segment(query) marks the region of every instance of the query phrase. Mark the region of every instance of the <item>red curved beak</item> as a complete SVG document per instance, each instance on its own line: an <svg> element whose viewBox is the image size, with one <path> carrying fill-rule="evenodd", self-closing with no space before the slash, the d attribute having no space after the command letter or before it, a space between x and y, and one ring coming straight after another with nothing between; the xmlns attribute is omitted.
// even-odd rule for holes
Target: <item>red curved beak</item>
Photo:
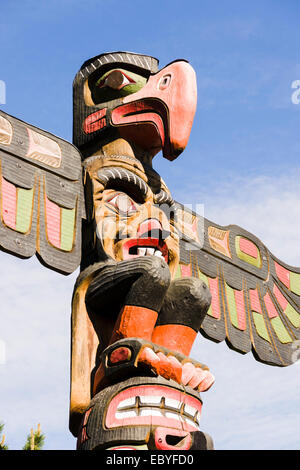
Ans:
<svg viewBox="0 0 300 470"><path fill-rule="evenodd" d="M197 97L196 75L190 64L180 60L172 63L150 77L147 83L140 91L124 98L122 105L112 110L111 117L112 125L117 126L133 139L139 139L143 148L150 150L154 154L162 149L164 157L173 161L186 147L189 137L196 109ZM142 132L132 129L132 126L144 124Z"/></svg>

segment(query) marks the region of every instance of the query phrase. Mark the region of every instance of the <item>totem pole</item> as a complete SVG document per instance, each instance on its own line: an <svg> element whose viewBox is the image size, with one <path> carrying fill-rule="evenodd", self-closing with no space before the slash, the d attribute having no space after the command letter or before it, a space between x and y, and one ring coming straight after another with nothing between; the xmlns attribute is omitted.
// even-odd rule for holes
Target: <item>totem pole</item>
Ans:
<svg viewBox="0 0 300 470"><path fill-rule="evenodd" d="M70 416L70 430L77 439L77 449L205 450L213 448L212 438L200 430L202 394L212 386L214 379L208 367L189 357L190 352L198 331L215 342L226 340L230 348L244 354L251 350L258 361L279 366L293 364L295 341L300 338L300 269L288 266L273 256L259 239L236 225L222 227L188 210L173 199L167 186L152 166L152 160L159 151L169 160L173 160L186 148L196 107L196 79L192 67L184 60L175 61L160 70L156 58L128 52L113 52L99 55L85 62L75 77L73 88L74 110L73 145L0 111L0 171L1 193L0 248L23 258L36 254L44 265L63 274L70 274L80 265L80 272L74 288L72 303L72 338Z"/></svg>

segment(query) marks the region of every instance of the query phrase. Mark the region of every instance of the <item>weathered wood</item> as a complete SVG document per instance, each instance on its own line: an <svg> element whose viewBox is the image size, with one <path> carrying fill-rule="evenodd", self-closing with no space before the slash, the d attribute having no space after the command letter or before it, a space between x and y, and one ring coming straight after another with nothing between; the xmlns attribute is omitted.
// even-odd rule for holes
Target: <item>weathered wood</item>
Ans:
<svg viewBox="0 0 300 470"><path fill-rule="evenodd" d="M1 195L0 218L0 248L13 254L25 258L30 257L36 253L43 264L64 274L72 273L78 266L81 258L81 222L83 215L83 194L81 162L80 153L73 145L49 133L21 121L0 111L0 179Z"/></svg>

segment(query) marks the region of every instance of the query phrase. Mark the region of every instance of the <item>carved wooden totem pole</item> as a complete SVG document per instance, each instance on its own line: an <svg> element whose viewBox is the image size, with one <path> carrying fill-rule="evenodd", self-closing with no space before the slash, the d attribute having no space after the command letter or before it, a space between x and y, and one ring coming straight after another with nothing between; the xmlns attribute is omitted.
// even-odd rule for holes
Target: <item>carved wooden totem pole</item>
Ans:
<svg viewBox="0 0 300 470"><path fill-rule="evenodd" d="M221 227L186 209L173 199L165 183L152 167L152 159L160 150L165 158L173 161L184 149L188 140L196 107L196 82L194 70L185 60L175 61L159 71L157 59L139 54L120 52L103 54L85 62L75 77L73 88L74 114L73 145L0 111L0 172L1 196L0 245L3 250L24 258L36 254L44 265L64 274L72 273L80 263L80 272L73 291L70 417L70 431L78 438L77 449L98 449L203 450L213 448L212 439L200 429L202 400L200 394L210 388L215 379L207 367L188 357L198 331L215 342L226 340L230 347L241 353L252 351L257 360L282 367L293 363L295 340L300 339L300 269L290 267L275 258L258 239L238 226Z"/></svg>

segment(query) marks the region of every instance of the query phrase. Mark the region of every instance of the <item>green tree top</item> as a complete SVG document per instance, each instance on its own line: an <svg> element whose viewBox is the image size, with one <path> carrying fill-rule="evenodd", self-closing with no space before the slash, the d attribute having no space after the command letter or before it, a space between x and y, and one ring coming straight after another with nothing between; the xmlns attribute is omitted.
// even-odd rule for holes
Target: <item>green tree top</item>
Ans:
<svg viewBox="0 0 300 470"><path fill-rule="evenodd" d="M2 435L4 427L4 423L1 423L0 421L0 450L8 450L8 447L9 446L5 445L5 435L3 434L1 438L1 433Z"/></svg>
<svg viewBox="0 0 300 470"><path fill-rule="evenodd" d="M42 434L40 429L40 425L39 423L36 431L31 430L30 434L28 434L26 442L22 450L41 450L44 444L45 438L44 434Z"/></svg>

